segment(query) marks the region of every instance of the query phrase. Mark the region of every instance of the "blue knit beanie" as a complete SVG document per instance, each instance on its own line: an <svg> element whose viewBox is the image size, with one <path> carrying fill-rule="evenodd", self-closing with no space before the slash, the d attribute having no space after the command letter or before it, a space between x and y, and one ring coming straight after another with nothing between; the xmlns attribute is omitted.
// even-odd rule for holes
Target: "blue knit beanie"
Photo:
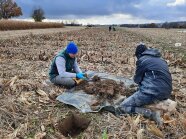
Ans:
<svg viewBox="0 0 186 139"><path fill-rule="evenodd" d="M74 42L70 42L67 46L66 51L69 55L69 53L73 54L76 54L78 52L78 48L76 44Z"/></svg>
<svg viewBox="0 0 186 139"><path fill-rule="evenodd" d="M139 44L141 45L138 45L135 52L135 56L138 58L140 58L142 53L146 50L147 50L147 47L143 44Z"/></svg>

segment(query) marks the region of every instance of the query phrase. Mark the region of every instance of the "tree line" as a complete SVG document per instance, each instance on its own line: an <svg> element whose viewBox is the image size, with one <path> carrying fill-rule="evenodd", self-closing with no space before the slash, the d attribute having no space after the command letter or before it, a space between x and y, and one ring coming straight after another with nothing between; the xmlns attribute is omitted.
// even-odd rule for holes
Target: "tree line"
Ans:
<svg viewBox="0 0 186 139"><path fill-rule="evenodd" d="M9 19L13 17L17 17L22 15L23 14L22 11L21 6L20 8L14 0L0 0L0 19ZM44 12L42 8L37 8L33 10L31 14L31 17L37 22L41 22L44 18L45 20L44 13Z"/></svg>
<svg viewBox="0 0 186 139"><path fill-rule="evenodd" d="M0 19L9 19L9 18L21 16L23 14L22 11L21 6L20 8L14 0L0 0ZM163 23L159 23L141 24L121 24L120 27L124 27L139 28L167 28L165 29L172 28L186 28L186 21L182 22L166 22L162 24ZM32 11L31 16L36 22L42 22L43 19L45 19L44 13L45 14L43 9L41 8L37 8ZM65 25L70 26L80 26L82 25L75 22L71 22L73 23L68 23Z"/></svg>
<svg viewBox="0 0 186 139"><path fill-rule="evenodd" d="M124 27L135 28L167 28L165 29L174 28L186 28L186 21L181 21L183 22L170 22L160 23L156 23L142 24L121 24L120 27Z"/></svg>

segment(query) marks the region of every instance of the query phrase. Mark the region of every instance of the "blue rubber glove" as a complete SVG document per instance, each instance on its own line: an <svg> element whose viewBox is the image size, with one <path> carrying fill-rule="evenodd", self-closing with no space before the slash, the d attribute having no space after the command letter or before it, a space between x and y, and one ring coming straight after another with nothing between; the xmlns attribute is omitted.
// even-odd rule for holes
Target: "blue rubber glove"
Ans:
<svg viewBox="0 0 186 139"><path fill-rule="evenodd" d="M80 72L81 73L77 73L76 76L77 78L81 79L85 79L85 75L84 77L85 74Z"/></svg>

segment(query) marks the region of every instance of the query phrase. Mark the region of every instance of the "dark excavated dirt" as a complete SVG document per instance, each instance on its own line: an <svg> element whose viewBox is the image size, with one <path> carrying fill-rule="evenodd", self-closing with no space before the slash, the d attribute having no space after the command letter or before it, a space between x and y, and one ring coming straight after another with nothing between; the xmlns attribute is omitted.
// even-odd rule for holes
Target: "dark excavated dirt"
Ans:
<svg viewBox="0 0 186 139"><path fill-rule="evenodd" d="M130 89L130 88L125 87L125 86L122 82L118 83L115 81L110 79L106 79L102 80L97 76L94 76L91 81L92 82L85 81L83 82L77 86L76 86L75 90L84 90L87 94L91 94L97 96L99 100L99 103L104 102L102 101L109 100L107 101L112 102L113 98L114 98L119 95L128 96L130 96L132 92L134 92L135 91Z"/></svg>
<svg viewBox="0 0 186 139"><path fill-rule="evenodd" d="M67 116L66 117L66 118L58 122L58 130L66 137L74 137L78 135L86 129L87 129L87 128L89 125L91 121L88 119L82 116L72 113L71 113Z"/></svg>

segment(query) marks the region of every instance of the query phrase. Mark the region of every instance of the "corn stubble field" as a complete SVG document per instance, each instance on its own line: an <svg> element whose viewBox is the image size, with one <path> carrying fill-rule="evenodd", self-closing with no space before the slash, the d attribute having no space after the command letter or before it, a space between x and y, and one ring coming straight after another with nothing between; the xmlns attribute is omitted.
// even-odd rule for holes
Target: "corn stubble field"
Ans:
<svg viewBox="0 0 186 139"><path fill-rule="evenodd" d="M0 30L4 30L2 31L9 30L17 30L30 29L34 29L49 28L60 28L64 27L63 23L58 23L42 22L33 22L23 21L7 20L0 20Z"/></svg>
<svg viewBox="0 0 186 139"><path fill-rule="evenodd" d="M186 138L186 51L186 32L180 32L176 29L134 29L120 28L113 32L109 32L107 28L88 28L69 32L61 32L50 34L26 35L18 37L3 39L0 40L0 77L1 81L0 100L0 138L14 138L18 139L25 138L33 138L37 139L42 138L51 139L66 138L61 134L57 124L70 112L75 112L91 120L91 122L87 129L75 138L93 138L97 139L106 138L117 139L126 138L131 139L136 138L140 139L149 138L171 138L182 139ZM163 126L159 127L153 122L138 115L131 116L127 115L116 117L110 113L105 112L95 113L80 114L78 110L73 107L60 103L55 100L56 96L62 93L66 89L51 85L46 85L44 81L48 79L48 69L53 56L60 50L65 47L70 40L76 42L80 49L78 58L81 69L100 71L98 72L107 72L116 75L131 78L135 71L135 59L133 55L136 45L141 41L145 42L147 46L160 48L163 56L168 62L173 79L173 92L171 98L178 103L177 110L170 113L164 113L162 116L164 122ZM176 42L182 43L181 47L175 47Z"/></svg>

